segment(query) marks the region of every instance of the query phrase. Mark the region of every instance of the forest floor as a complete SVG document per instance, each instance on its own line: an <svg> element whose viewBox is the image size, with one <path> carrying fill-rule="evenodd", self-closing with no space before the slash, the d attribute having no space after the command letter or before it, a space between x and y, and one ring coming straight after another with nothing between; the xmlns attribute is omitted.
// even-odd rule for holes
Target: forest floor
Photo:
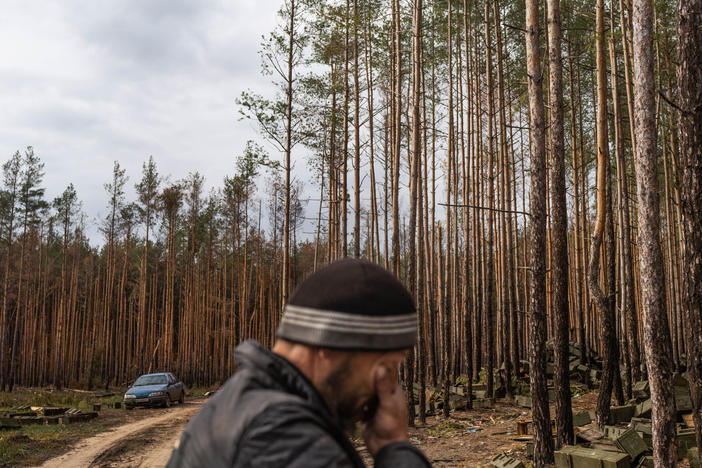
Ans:
<svg viewBox="0 0 702 468"><path fill-rule="evenodd" d="M428 416L426 426L419 426L410 429L410 439L412 443L421 448L435 467L470 467L487 466L490 460L497 455L504 452L513 457L521 460L525 466L531 466L531 462L527 457L526 444L523 436L517 436L517 422L531 420L531 410L516 405L505 400L497 400L494 408L463 411L452 411L449 419L442 416ZM594 410L597 398L597 392L591 392L572 399L573 412ZM368 465L372 467L372 460L361 441L356 441L357 448ZM555 409L551 404L551 415L555 414Z"/></svg>
<svg viewBox="0 0 702 468"><path fill-rule="evenodd" d="M191 416L195 414L205 400L202 396L202 389L190 390L184 405L174 405L167 409L138 408L130 411L108 407L110 403L122 400L123 389L108 393L73 390L56 391L49 389L20 388L11 393L0 394L0 412L19 406L45 406L70 407L91 411L93 403L101 403L102 407L98 417L89 421L65 425L27 425L18 429L0 430L0 467L37 466L49 460L44 466L76 467L99 466L140 466L133 461L139 456L151 455L158 456L159 451L166 460L179 434ZM141 466L158 466L160 462L152 463L147 459L148 463Z"/></svg>
<svg viewBox="0 0 702 468"><path fill-rule="evenodd" d="M205 398L195 398L167 409L103 410L98 418L88 423L65 426L69 428L83 427L82 431L66 435L58 441L39 437L26 447L30 452L13 460L0 461L0 466L35 466L45 461L42 467L50 468L81 467L153 467L164 466L178 437L190 418L201 408ZM527 457L524 438L517 435L517 422L531 420L531 411L504 400L497 400L494 408L465 411L452 411L451 417L428 416L426 425L409 429L411 442L422 449L435 467L471 467L486 466L495 455L504 452L523 461L527 467L532 465ZM573 412L594 410L598 392L591 392L572 398ZM355 444L368 466L373 466L372 460L361 440L356 439ZM26 443L33 435L17 434L9 438L19 438ZM59 426L40 426L48 431ZM0 438L8 436L0 434Z"/></svg>

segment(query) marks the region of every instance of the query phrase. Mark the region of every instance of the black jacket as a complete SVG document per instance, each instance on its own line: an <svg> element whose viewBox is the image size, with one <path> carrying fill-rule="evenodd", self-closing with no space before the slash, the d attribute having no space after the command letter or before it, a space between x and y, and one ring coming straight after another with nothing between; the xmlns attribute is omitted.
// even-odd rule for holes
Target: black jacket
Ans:
<svg viewBox="0 0 702 468"><path fill-rule="evenodd" d="M265 349L254 340L243 342L235 351L237 370L224 386L209 400L188 424L169 460L168 468L196 467L364 467L363 462L346 435L333 420L321 396L305 376L287 360ZM426 467L430 465L422 452L408 443L393 443L381 449L375 460L375 467Z"/></svg>

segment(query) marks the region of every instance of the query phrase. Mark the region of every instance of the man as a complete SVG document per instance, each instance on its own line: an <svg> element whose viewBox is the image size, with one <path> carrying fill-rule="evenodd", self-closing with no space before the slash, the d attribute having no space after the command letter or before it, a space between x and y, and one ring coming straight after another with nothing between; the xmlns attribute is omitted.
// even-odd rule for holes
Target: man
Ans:
<svg viewBox="0 0 702 468"><path fill-rule="evenodd" d="M382 268L367 261L346 259L331 264L308 277L294 292L284 310L273 349L269 351L254 341L246 341L235 349L237 371L188 424L169 462L170 467L364 467L363 462L345 433L362 420L364 441L377 467L424 467L431 466L421 451L409 444L407 432L407 405L403 392L398 386L397 369L417 337L415 306L411 296L394 276Z"/></svg>

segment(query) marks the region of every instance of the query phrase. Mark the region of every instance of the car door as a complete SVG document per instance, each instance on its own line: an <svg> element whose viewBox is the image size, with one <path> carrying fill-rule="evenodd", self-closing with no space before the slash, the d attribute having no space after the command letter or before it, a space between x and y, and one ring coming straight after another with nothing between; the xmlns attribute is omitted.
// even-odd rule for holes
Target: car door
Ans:
<svg viewBox="0 0 702 468"><path fill-rule="evenodd" d="M183 386L182 382L177 379L172 373L168 373L171 378L173 383L173 398L175 399L179 399L183 388Z"/></svg>
<svg viewBox="0 0 702 468"><path fill-rule="evenodd" d="M178 398L177 393L176 395L177 391L175 384L175 380L172 374L170 374L170 373L166 375L168 384L167 386L167 390L169 397L170 400L175 400Z"/></svg>
<svg viewBox="0 0 702 468"><path fill-rule="evenodd" d="M178 397L183 390L184 386L184 384L172 374L170 374L173 378L175 383L175 387L177 391L177 392Z"/></svg>

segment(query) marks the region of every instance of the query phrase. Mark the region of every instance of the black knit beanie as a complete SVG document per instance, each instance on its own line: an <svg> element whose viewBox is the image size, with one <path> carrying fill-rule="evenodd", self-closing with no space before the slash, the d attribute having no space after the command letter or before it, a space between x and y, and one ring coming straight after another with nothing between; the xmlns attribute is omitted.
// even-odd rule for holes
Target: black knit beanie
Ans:
<svg viewBox="0 0 702 468"><path fill-rule="evenodd" d="M412 347L417 340L417 316L413 299L407 290L394 275L378 265L364 260L346 259L334 262L310 275L295 289L286 306L277 333L277 337L295 342L337 349L372 351L397 350Z"/></svg>

